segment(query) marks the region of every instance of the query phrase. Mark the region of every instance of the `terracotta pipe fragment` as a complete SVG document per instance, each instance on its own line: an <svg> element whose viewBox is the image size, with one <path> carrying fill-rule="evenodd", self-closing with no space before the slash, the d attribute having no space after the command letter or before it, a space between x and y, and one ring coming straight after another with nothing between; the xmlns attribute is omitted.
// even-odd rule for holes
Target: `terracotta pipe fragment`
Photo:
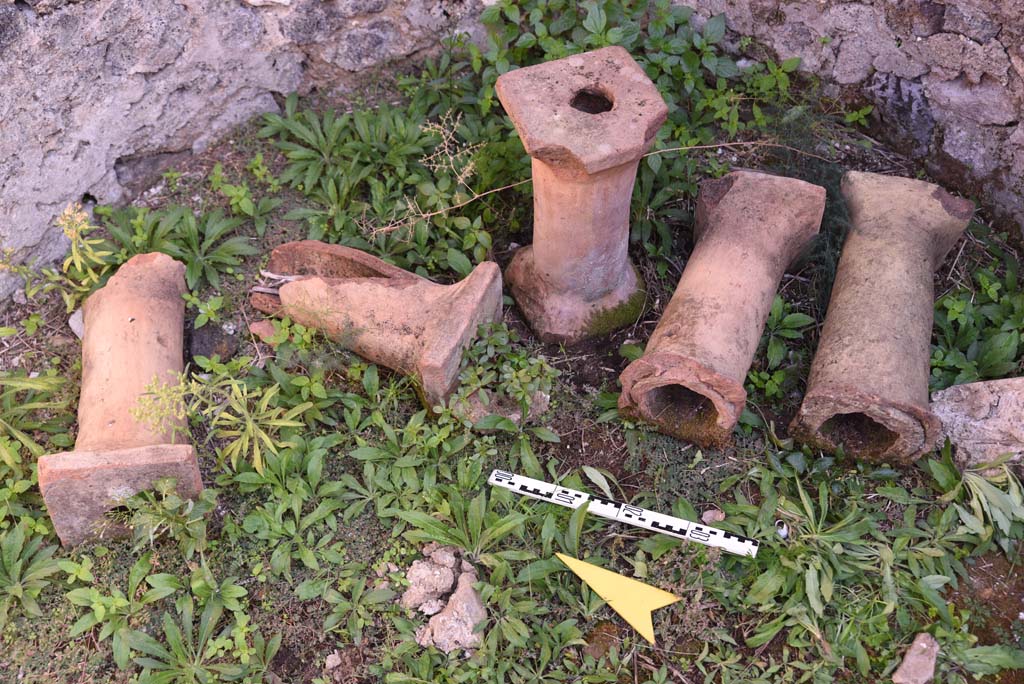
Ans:
<svg viewBox="0 0 1024 684"><path fill-rule="evenodd" d="M163 254L152 253L132 256L102 288L91 295L84 304L83 370L75 451L41 456L38 465L39 486L62 545L74 546L92 537L126 533L124 528L105 519L105 514L127 497L152 487L156 480L168 477L176 479L178 494L193 499L203 488L194 449L188 442L186 417L165 416L158 428L131 415L154 382L177 386L183 367L184 265Z"/></svg>
<svg viewBox="0 0 1024 684"><path fill-rule="evenodd" d="M853 222L843 248L822 334L811 368L805 399L790 428L794 436L806 443L833 452L841 443L846 452L862 460L908 464L933 449L941 433L941 424L928 407L928 389L930 346L933 318L933 274L968 225L973 212L972 202L951 196L940 187L923 181L850 171L842 179L842 191Z"/></svg>
<svg viewBox="0 0 1024 684"><path fill-rule="evenodd" d="M532 159L534 203L533 244L517 251L505 274L516 302L539 337L546 341L571 343L608 333L635 321L643 311L646 299L643 284L628 256L630 201L639 161L667 116L667 107L653 83L623 48L609 47L505 73L498 78L495 89Z"/></svg>
<svg viewBox="0 0 1024 684"><path fill-rule="evenodd" d="M303 325L321 330L330 338L367 359L416 378L428 405L442 404L456 388L463 350L474 340L480 324L501 320L502 290L500 268L493 262L480 263L466 279L454 285L439 285L358 250L311 240L284 244L273 250L267 270L274 274L296 278L282 284L276 295L257 291L250 297L254 308L275 316L286 316Z"/></svg>
<svg viewBox="0 0 1024 684"><path fill-rule="evenodd" d="M618 403L621 412L654 425L658 431L707 447L727 443L745 404L744 380L755 355L781 276L818 232L825 205L825 189L803 181L750 171L735 171L721 178L702 182L698 199L695 232L696 244L674 293L646 347L644 355L630 364L620 376L623 389Z"/></svg>

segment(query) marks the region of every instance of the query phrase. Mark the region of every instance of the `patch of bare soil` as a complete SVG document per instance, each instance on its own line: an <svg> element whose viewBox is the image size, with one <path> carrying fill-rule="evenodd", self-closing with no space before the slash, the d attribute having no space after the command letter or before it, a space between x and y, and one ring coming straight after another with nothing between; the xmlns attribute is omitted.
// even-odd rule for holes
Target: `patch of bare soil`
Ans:
<svg viewBox="0 0 1024 684"><path fill-rule="evenodd" d="M1001 553L991 552L967 564L969 579L961 584L953 597L954 603L972 612L972 634L978 637L978 646L1005 644L1020 646L1024 639L1024 569L1018 564L1013 564ZM1024 670L1007 670L987 681L991 684L1024 684Z"/></svg>

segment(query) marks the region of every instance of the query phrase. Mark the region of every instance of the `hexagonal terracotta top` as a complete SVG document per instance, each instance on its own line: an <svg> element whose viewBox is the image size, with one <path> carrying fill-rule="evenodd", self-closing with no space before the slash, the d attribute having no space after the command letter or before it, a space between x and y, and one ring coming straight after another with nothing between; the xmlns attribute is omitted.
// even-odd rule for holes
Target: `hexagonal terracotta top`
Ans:
<svg viewBox="0 0 1024 684"><path fill-rule="evenodd" d="M496 88L498 96L518 131L527 152L533 157L555 167L593 174L639 158L647 149L667 115L667 106L653 83L625 49L614 46L504 73L497 79Z"/></svg>

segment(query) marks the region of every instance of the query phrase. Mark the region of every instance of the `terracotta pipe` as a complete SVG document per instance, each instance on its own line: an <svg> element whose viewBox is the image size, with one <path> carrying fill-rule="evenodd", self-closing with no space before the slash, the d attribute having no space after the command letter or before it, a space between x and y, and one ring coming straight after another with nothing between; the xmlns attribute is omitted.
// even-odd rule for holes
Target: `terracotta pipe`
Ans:
<svg viewBox="0 0 1024 684"><path fill-rule="evenodd" d="M255 308L273 315L286 316L305 326L322 330L328 337L370 360L414 377L429 406L440 404L456 389L463 350L474 340L479 324L501 320L502 291L500 270L494 262L480 263L466 279L454 285L440 285L389 264L359 250L315 241L303 241L284 244L273 251L267 270L277 275L300 276L282 285L276 294L255 292L250 299Z"/></svg>
<svg viewBox="0 0 1024 684"><path fill-rule="evenodd" d="M131 495L150 488L158 478L175 477L179 495L193 499L203 488L194 449L188 442L186 417L166 416L159 428L131 416L141 397L155 381L177 386L183 367L184 265L163 254L151 253L131 257L103 287L91 295L84 304L83 370L75 451L41 456L38 465L39 485L56 531L64 546L76 545L92 537L126 533L126 529L105 519L105 514Z"/></svg>
<svg viewBox="0 0 1024 684"><path fill-rule="evenodd" d="M533 244L517 251L505 274L516 302L539 337L546 341L571 343L608 333L635 321L642 313L646 302L643 284L628 256L630 201L639 161L667 116L667 105L641 67L620 47L609 47L505 73L498 78L495 89L532 159L534 203Z"/></svg>
<svg viewBox="0 0 1024 684"><path fill-rule="evenodd" d="M973 213L973 203L950 195L936 185L922 181L860 172L849 172L843 176L842 191L853 223L843 248L822 334L810 373L806 395L791 428L793 435L806 443L833 452L841 443L847 453L864 460L908 464L934 448L942 427L928 406L928 383L934 295L933 274L965 229Z"/></svg>
<svg viewBox="0 0 1024 684"><path fill-rule="evenodd" d="M735 171L719 179L702 182L698 199L695 234L696 244L671 300L650 339L643 356L629 365L620 377L623 389L618 405L622 413L653 424L658 431L708 447L727 443L745 404L744 380L753 361L776 290L786 268L796 259L818 231L825 204L825 189L803 181L750 171Z"/></svg>

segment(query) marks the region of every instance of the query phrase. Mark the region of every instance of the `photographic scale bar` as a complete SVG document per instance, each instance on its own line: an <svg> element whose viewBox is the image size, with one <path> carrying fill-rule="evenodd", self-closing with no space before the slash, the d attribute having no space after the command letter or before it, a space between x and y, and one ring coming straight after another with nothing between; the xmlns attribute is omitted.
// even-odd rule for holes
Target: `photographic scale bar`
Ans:
<svg viewBox="0 0 1024 684"><path fill-rule="evenodd" d="M588 512L609 519L706 545L720 548L732 554L755 557L759 547L758 541L737 534L597 496L497 469L490 474L488 483L527 497L576 509L589 501Z"/></svg>

